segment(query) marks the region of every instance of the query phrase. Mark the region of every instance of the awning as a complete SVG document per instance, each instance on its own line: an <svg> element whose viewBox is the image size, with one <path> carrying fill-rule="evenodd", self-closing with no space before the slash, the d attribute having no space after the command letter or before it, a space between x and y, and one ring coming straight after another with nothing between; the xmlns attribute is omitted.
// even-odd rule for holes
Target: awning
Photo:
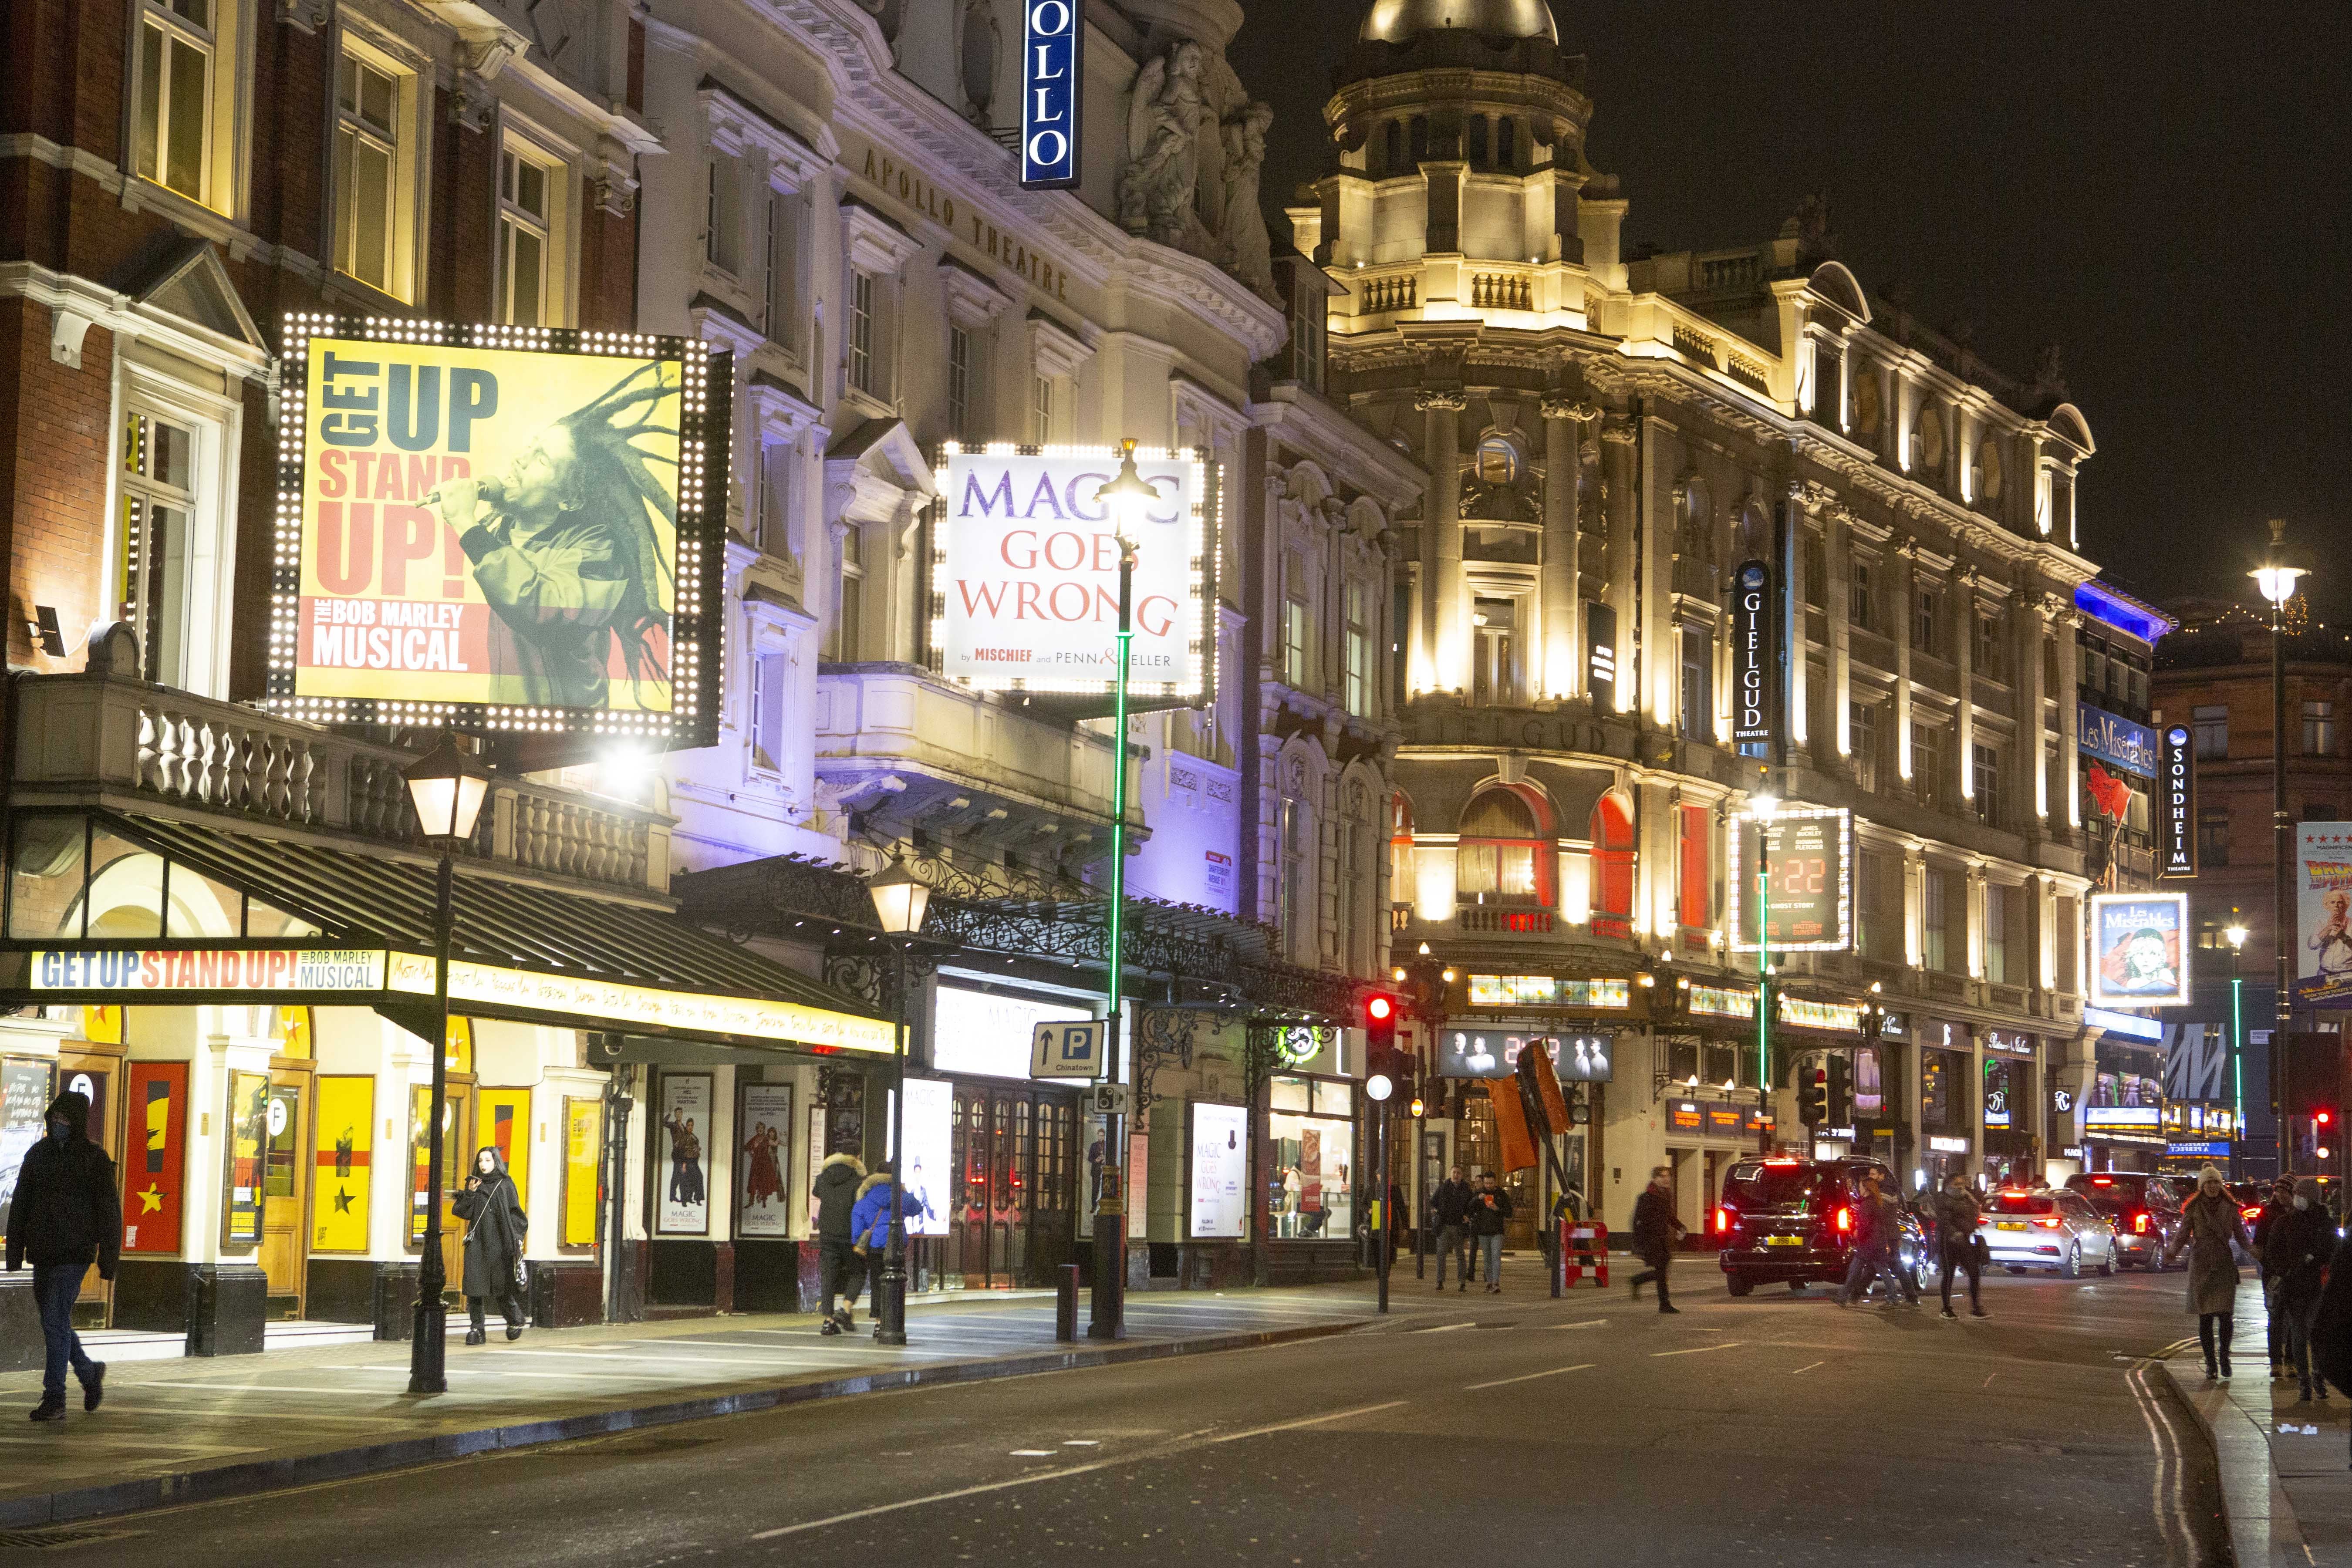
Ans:
<svg viewBox="0 0 2352 1568"><path fill-rule="evenodd" d="M182 821L94 811L41 817L51 827L86 816L94 843L111 837L158 858L156 917L146 924L117 903L96 931L78 894L70 930L50 938L12 900L10 938L0 945L0 1002L152 1005L268 1001L410 1010L435 994L436 862L391 846L369 854ZM568 891L500 876L461 858L457 868L449 994L453 1009L472 1016L811 1049L891 1054L894 1027L838 991L695 927L655 900ZM173 876L199 878L217 908L240 900L231 935L189 927L170 890ZM71 858L70 840L68 849L51 877L111 871ZM19 814L18 879L25 878L25 814Z"/></svg>

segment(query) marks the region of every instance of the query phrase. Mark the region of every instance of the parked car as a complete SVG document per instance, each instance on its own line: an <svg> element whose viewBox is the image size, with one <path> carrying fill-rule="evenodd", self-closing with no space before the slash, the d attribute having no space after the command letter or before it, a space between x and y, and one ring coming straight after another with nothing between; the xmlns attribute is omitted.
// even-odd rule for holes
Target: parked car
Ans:
<svg viewBox="0 0 2352 1568"><path fill-rule="evenodd" d="M1987 1244L1991 1261L2012 1273L2048 1268L2066 1279L2079 1278L2086 1268L2111 1276L2119 1265L2120 1250L2113 1226L2083 1194L2065 1188L2002 1188L1990 1194L1977 1233Z"/></svg>
<svg viewBox="0 0 2352 1568"><path fill-rule="evenodd" d="M1882 1163L1864 1158L1813 1162L1791 1157L1741 1161L1727 1171L1710 1227L1730 1295L1747 1297L1758 1283L1785 1282L1794 1290L1810 1282L1843 1283L1850 1263L1853 1242L1854 1205L1865 1168L1878 1170L1885 1193L1898 1192L1895 1173ZM1907 1203L1903 1207L1898 1249L1900 1267L1916 1281L1932 1285L1927 1230Z"/></svg>
<svg viewBox="0 0 2352 1568"><path fill-rule="evenodd" d="M2067 1179L2066 1187L2083 1195L2111 1222L2121 1263L2157 1271L2164 1268L2163 1258L2183 1223L2179 1200L2166 1178L2147 1173L2110 1172L2075 1174Z"/></svg>

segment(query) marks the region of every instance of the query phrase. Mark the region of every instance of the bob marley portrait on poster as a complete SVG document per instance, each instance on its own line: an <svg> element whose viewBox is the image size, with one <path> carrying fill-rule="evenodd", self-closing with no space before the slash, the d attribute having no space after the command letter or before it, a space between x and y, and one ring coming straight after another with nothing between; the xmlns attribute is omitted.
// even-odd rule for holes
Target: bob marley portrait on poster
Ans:
<svg viewBox="0 0 2352 1568"><path fill-rule="evenodd" d="M700 646L706 474L725 464L708 451L708 375L699 344L618 336L556 349L498 346L521 336L499 328L443 329L469 342L429 342L337 326L315 328L300 343L301 395L287 411L301 426L292 518L299 531L298 592L289 618L283 592L270 694L299 718L414 723L422 705L445 705L489 727L591 727L657 734L697 711L705 677L716 678L718 651Z"/></svg>

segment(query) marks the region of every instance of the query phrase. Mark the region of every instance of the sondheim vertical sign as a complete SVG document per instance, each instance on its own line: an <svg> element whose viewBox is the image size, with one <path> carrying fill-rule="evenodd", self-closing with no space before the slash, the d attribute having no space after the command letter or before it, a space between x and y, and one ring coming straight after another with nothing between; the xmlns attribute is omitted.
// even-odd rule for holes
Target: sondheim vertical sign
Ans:
<svg viewBox="0 0 2352 1568"><path fill-rule="evenodd" d="M1769 743L1772 738L1772 704L1770 572L1761 560L1749 560L1737 570L1733 620L1735 693L1734 740L1738 744Z"/></svg>
<svg viewBox="0 0 2352 1568"><path fill-rule="evenodd" d="M1021 184L1027 189L1075 188L1081 181L1078 156L1082 101L1081 0L1024 0L1024 92L1022 107Z"/></svg>
<svg viewBox="0 0 2352 1568"><path fill-rule="evenodd" d="M2167 725L2160 734L2158 794L2160 802L2158 832L2159 877L2166 879L2192 879L2198 875L2193 751L2191 731L2185 725Z"/></svg>

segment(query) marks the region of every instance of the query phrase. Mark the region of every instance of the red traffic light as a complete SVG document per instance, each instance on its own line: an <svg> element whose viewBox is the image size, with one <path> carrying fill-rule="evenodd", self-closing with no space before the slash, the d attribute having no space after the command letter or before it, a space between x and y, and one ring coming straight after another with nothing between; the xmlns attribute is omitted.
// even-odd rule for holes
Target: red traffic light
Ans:
<svg viewBox="0 0 2352 1568"><path fill-rule="evenodd" d="M1366 1004L1367 1019L1376 1024L1388 1022L1394 1017L1396 1005L1393 998L1384 994L1374 994L1369 998Z"/></svg>
<svg viewBox="0 0 2352 1568"><path fill-rule="evenodd" d="M2333 1113L2324 1109L2315 1113L2315 1121L2318 1125L2324 1127L2330 1124Z"/></svg>

